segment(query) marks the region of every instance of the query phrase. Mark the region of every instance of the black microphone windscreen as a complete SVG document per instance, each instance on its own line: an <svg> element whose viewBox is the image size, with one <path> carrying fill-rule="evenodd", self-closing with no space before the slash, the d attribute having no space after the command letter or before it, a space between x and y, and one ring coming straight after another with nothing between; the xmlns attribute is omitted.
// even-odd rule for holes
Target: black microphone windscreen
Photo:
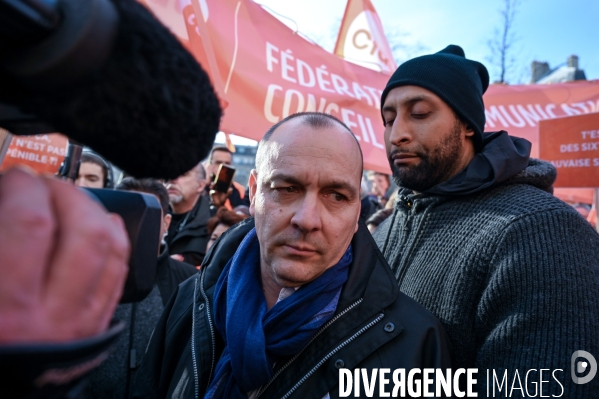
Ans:
<svg viewBox="0 0 599 399"><path fill-rule="evenodd" d="M59 132L90 147L134 177L174 178L183 174L199 163L210 152L220 121L222 111L207 74L169 31L141 4L133 0L112 0L120 16L113 48L104 66L92 75L70 87L47 91L29 90L4 77L0 81L4 87L2 95L24 111L33 113L42 120L48 122Z"/></svg>

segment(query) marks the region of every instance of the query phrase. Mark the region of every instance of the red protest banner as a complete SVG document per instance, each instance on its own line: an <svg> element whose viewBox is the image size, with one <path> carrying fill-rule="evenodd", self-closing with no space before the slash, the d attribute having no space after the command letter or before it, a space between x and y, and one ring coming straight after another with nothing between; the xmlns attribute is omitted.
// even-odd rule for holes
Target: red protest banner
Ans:
<svg viewBox="0 0 599 399"><path fill-rule="evenodd" d="M346 61L308 41L282 23L259 5L249 0L140 0L179 37L209 74L225 109L221 130L258 141L270 126L291 113L312 110L328 112L342 120L355 132L364 151L364 168L384 173L390 173L384 146L382 119L380 115L380 95L388 80L388 75L370 70ZM484 97L486 117L486 131L507 130L510 135L524 138L532 142L532 157L539 157L539 122L543 120L595 112L599 112L599 81L580 81L568 83L547 85L491 85ZM559 189L555 193L561 198L581 197L590 198L588 194L579 190Z"/></svg>
<svg viewBox="0 0 599 399"><path fill-rule="evenodd" d="M531 156L539 158L539 122L544 120L599 112L599 81L583 81L546 85L517 85L513 86L491 85L484 96L486 120L485 131L507 130L510 135L525 138L533 143Z"/></svg>
<svg viewBox="0 0 599 399"><path fill-rule="evenodd" d="M592 113L583 115L540 121L540 157L551 162L558 171L558 175L555 187L599 187L599 113Z"/></svg>
<svg viewBox="0 0 599 399"><path fill-rule="evenodd" d="M53 174L57 172L66 154L68 140L65 136L58 134L42 134L44 135L26 136L14 136L8 150L3 162L0 166L0 171L4 171L15 165L27 165L39 173L49 173Z"/></svg>
<svg viewBox="0 0 599 399"><path fill-rule="evenodd" d="M383 127L379 109L380 93L387 83L388 75L370 70L346 61L301 37L257 4L249 0L144 0L150 9L180 36L184 35L189 42L183 39L202 65L209 73L219 95L227 104L221 130L258 141L269 126L291 113L309 110L320 110L337 116L352 128L361 141L365 157L365 168L390 173L384 150ZM487 123L486 131L506 130L512 135L525 138L533 143L532 157L538 157L539 144L538 125L541 120L599 111L599 80L547 85L519 85L513 86L491 85L484 97ZM182 34L182 26L188 30ZM178 12L179 20L173 17Z"/></svg>

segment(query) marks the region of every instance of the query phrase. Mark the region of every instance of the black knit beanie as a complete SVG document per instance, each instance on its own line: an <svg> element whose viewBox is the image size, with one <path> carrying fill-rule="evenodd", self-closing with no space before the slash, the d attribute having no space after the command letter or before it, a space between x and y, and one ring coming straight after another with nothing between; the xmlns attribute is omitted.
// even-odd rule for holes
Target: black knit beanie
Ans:
<svg viewBox="0 0 599 399"><path fill-rule="evenodd" d="M381 96L381 109L388 93L394 88L399 86L412 85L422 87L431 91L437 95L451 107L457 115L471 127L475 133L473 139L475 149L479 152L482 142L482 135L485 123L485 116L484 105L482 96L488 87L489 81L489 75L485 66L478 62L466 59L463 49L456 45L450 45L437 53L418 57L405 62L398 67L388 82Z"/></svg>

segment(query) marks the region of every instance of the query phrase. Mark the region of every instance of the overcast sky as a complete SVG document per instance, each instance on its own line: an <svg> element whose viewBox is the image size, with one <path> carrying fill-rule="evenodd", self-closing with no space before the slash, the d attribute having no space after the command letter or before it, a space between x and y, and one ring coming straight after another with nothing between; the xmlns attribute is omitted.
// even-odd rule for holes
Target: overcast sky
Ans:
<svg viewBox="0 0 599 399"><path fill-rule="evenodd" d="M494 31L502 26L499 10L503 7L504 0L425 0L413 1L391 0L371 0L378 13L390 42L403 45L408 50L395 55L399 62L417 55L438 51L450 44L457 44L463 47L467 57L483 62L489 68L492 80L497 80L498 72L487 59L490 55L488 41L494 37ZM528 83L530 76L530 65L533 60L546 61L553 68L565 62L571 54L579 55L580 68L584 70L588 79L599 79L599 44L597 27L599 15L599 0L522 0L516 17L514 29L519 38L515 45L514 55L517 61L509 80L513 83L521 82ZM347 0L255 0L277 13L294 20L300 31L329 51L333 49ZM279 18L290 25L295 25L290 20Z"/></svg>

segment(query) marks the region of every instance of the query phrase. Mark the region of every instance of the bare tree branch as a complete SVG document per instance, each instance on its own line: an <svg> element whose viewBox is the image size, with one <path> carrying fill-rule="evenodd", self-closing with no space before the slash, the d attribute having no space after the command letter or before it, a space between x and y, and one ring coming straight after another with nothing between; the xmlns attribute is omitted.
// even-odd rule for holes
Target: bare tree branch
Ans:
<svg viewBox="0 0 599 399"><path fill-rule="evenodd" d="M516 56L517 50L516 46L520 38L516 35L515 21L519 8L523 0L503 0L503 8L499 11L501 18L502 26L494 30L494 37L488 43L491 55L487 58L493 68L499 70L498 77L494 82L508 84L508 78L512 75L512 71L516 69Z"/></svg>

